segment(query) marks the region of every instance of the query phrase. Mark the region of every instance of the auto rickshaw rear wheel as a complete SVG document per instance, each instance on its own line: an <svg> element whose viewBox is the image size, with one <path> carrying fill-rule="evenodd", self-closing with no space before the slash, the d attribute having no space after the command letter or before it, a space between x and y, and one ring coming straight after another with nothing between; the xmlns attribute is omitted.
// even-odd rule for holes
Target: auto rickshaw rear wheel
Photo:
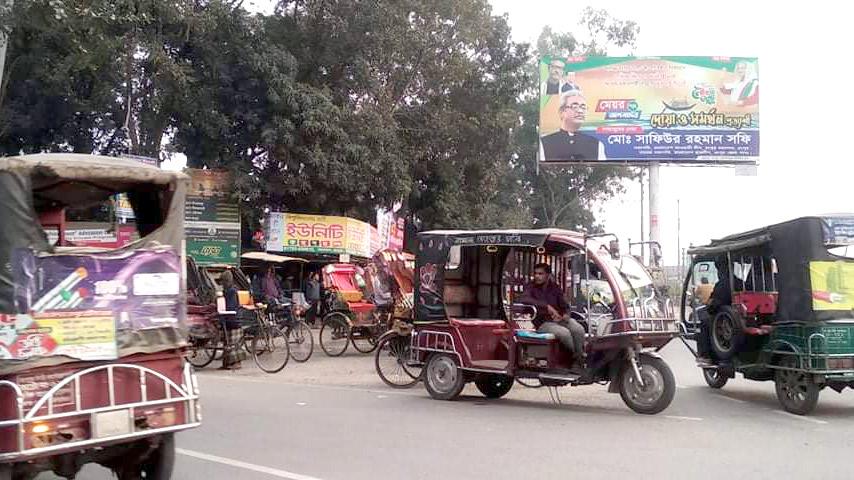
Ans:
<svg viewBox="0 0 854 480"><path fill-rule="evenodd" d="M711 341L712 347L718 359L727 360L733 358L738 352L746 337L744 330L745 326L744 318L730 305L721 306L719 310L712 320L711 325Z"/></svg>
<svg viewBox="0 0 854 480"><path fill-rule="evenodd" d="M619 379L619 389L621 397L628 407L637 413L646 414L656 414L667 408L674 398L676 386L675 379L671 370L663 359L649 355L642 354L637 357L637 364L643 384L639 383L635 377L634 369L629 362L623 367Z"/></svg>
<svg viewBox="0 0 854 480"><path fill-rule="evenodd" d="M148 456L145 460L132 466L127 466L119 470L114 470L119 480L147 480L151 479L156 480L168 480L171 478L175 460L175 442L173 433L168 433L160 436L159 445Z"/></svg>
<svg viewBox="0 0 854 480"><path fill-rule="evenodd" d="M511 389L514 381L512 377L506 375L496 374L480 374L475 380L475 384L478 389L486 398L495 399L500 398L507 394Z"/></svg>
<svg viewBox="0 0 854 480"><path fill-rule="evenodd" d="M720 369L716 368L703 368L703 376L708 386L714 389L719 389L724 387L728 381L729 377L725 376Z"/></svg>
<svg viewBox="0 0 854 480"><path fill-rule="evenodd" d="M799 368L797 358L793 355L788 355L779 363L782 368L775 371L775 388L778 399L785 410L796 415L806 415L813 411L817 404L821 387L815 382L811 374Z"/></svg>
<svg viewBox="0 0 854 480"><path fill-rule="evenodd" d="M459 395L465 386L466 380L463 372L459 367L456 362L455 356L443 353L439 353L431 356L423 373L425 386L431 397L438 400L453 400Z"/></svg>

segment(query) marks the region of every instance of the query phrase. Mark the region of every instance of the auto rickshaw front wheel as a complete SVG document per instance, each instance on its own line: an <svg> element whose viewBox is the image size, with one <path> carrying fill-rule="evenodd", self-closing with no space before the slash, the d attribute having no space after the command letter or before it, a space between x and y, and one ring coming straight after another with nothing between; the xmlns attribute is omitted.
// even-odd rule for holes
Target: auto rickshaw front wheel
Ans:
<svg viewBox="0 0 854 480"><path fill-rule="evenodd" d="M423 373L425 386L431 397L438 400L453 400L460 394L466 384L464 373L459 367L456 362L455 357L449 354L439 353L431 356Z"/></svg>
<svg viewBox="0 0 854 480"><path fill-rule="evenodd" d="M486 398L493 399L501 398L509 392L513 385L514 381L513 377L499 374L480 374L475 380L475 384L478 389Z"/></svg>
<svg viewBox="0 0 854 480"><path fill-rule="evenodd" d="M800 369L796 358L791 355L785 357L780 363L781 369L775 370L775 388L778 399L785 410L796 415L806 415L813 411L817 404L821 387L814 381L812 375L805 371Z"/></svg>
<svg viewBox="0 0 854 480"><path fill-rule="evenodd" d="M660 358L644 354L637 356L637 365L642 384L637 380L635 370L630 361L622 369L619 379L619 391L622 398L628 407L637 413L646 414L656 414L667 408L674 398L676 386L674 375L665 361Z"/></svg>
<svg viewBox="0 0 854 480"><path fill-rule="evenodd" d="M717 368L703 368L703 376L708 386L714 389L721 389L727 384L729 377L725 376L721 370Z"/></svg>

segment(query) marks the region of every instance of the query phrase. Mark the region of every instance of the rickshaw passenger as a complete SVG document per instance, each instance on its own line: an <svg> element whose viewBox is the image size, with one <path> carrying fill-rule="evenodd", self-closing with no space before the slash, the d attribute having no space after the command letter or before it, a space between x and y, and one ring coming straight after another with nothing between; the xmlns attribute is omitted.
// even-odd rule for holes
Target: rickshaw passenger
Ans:
<svg viewBox="0 0 854 480"><path fill-rule="evenodd" d="M278 278L272 265L268 267L265 275L262 280L262 293L267 301L274 300L280 300L282 296L282 291L279 285Z"/></svg>
<svg viewBox="0 0 854 480"><path fill-rule="evenodd" d="M538 310L537 316L533 322L538 332L554 334L564 347L572 354L576 364L585 356L583 346L585 332L584 328L568 315L568 307L562 289L551 279L551 267L545 263L541 263L534 266L534 277L533 282L527 285L518 301L525 304L536 306Z"/></svg>

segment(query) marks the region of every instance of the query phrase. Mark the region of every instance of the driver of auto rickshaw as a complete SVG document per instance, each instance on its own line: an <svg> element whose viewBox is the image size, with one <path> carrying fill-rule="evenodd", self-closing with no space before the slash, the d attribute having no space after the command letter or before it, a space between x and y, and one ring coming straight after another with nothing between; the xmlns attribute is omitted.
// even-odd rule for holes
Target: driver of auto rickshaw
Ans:
<svg viewBox="0 0 854 480"><path fill-rule="evenodd" d="M539 333L552 333L567 350L573 354L574 366L580 366L585 355L583 346L585 331L581 325L569 316L569 309L562 290L557 283L552 280L550 264L540 263L534 266L534 280L526 286L522 295L518 300L520 303L532 305L538 308L537 316L533 322Z"/></svg>

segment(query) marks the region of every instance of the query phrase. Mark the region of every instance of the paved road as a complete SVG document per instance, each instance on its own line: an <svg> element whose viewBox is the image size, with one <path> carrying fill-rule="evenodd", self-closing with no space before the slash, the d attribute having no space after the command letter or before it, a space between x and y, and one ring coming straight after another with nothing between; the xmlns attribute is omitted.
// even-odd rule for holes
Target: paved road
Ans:
<svg viewBox="0 0 854 480"><path fill-rule="evenodd" d="M388 390L373 374L371 358L355 355L334 359L319 356L302 365L291 364L279 375L266 375L248 368L238 372L205 371L200 374L204 400L204 427L180 435L176 479L320 480L437 479L521 479L612 478L629 474L649 478L724 478L729 479L850 478L848 458L854 443L854 392L824 391L817 410L811 417L795 417L779 410L772 384L734 380L718 393L706 387L682 344L673 343L662 352L674 370L680 387L672 406L657 417L632 414L617 395L607 394L603 385L560 389L561 404L551 402L547 389L527 390L518 386L503 400L487 401L472 388L459 402L432 401L421 386L405 391ZM106 479L111 475L98 467L87 467L79 478Z"/></svg>

